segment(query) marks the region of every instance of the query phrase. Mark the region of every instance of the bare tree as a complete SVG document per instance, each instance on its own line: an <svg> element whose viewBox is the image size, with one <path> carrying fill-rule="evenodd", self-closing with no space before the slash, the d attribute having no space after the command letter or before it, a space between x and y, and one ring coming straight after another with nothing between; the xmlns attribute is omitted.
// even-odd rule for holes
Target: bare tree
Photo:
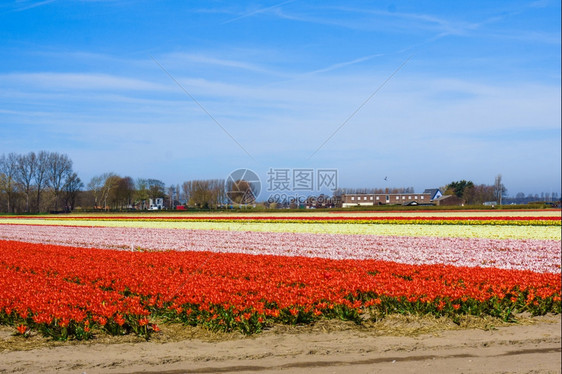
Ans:
<svg viewBox="0 0 562 374"><path fill-rule="evenodd" d="M61 154L54 152L49 155L47 180L48 184L52 189L54 194L54 207L56 212L58 209L58 203L59 197L63 187L66 180L72 173L72 162L66 154Z"/></svg>
<svg viewBox="0 0 562 374"><path fill-rule="evenodd" d="M182 195L186 202L186 206L188 204L192 194L192 181L186 181L182 183Z"/></svg>
<svg viewBox="0 0 562 374"><path fill-rule="evenodd" d="M37 165L37 155L33 152L31 152L26 155L19 155L17 158L17 168L16 179L19 184L21 184L26 198L26 212L30 213L30 196L33 185L34 176Z"/></svg>
<svg viewBox="0 0 562 374"><path fill-rule="evenodd" d="M130 177L121 177L116 175L112 175L106 178L104 185L102 188L104 197L104 202L106 206L110 206L114 209L120 209L129 208L132 204L133 196L135 191L134 180Z"/></svg>
<svg viewBox="0 0 562 374"><path fill-rule="evenodd" d="M100 199L100 192L102 187L104 183L104 179L102 175L98 175L100 176L93 176L87 186L90 191L91 191L94 201L93 200L93 205L94 209L98 209L96 208L99 207Z"/></svg>
<svg viewBox="0 0 562 374"><path fill-rule="evenodd" d="M225 183L224 179L211 179L207 180L197 180L187 181L182 184L182 190L184 197L188 202L190 204L197 206L198 208L213 209L221 205L225 204L226 200Z"/></svg>
<svg viewBox="0 0 562 374"><path fill-rule="evenodd" d="M463 194L463 198L466 204L472 205L483 204L484 202L491 201L495 198L494 191L494 186L482 184L476 185L469 186L465 188Z"/></svg>
<svg viewBox="0 0 562 374"><path fill-rule="evenodd" d="M103 202L104 206L104 209L109 209L108 201L110 198L112 191L117 188L121 179L119 176L111 173L108 173L103 186L101 189L101 198Z"/></svg>
<svg viewBox="0 0 562 374"><path fill-rule="evenodd" d="M89 183L88 182L88 187L92 193L94 200L94 208L96 209L100 208L104 203L103 208L105 209L107 201L108 195L111 189L111 184L106 183L109 178L116 176L115 173L107 172L100 175L92 177Z"/></svg>
<svg viewBox="0 0 562 374"><path fill-rule="evenodd" d="M501 205L503 196L508 191L505 187L502 182L502 175L498 174L495 179L494 186L494 194L499 205Z"/></svg>
<svg viewBox="0 0 562 374"><path fill-rule="evenodd" d="M50 153L46 151L40 151L37 155L37 164L35 168L34 177L35 186L36 194L36 207L37 211L41 211L41 201L42 193L45 188L47 184L48 173L48 169L49 157Z"/></svg>
<svg viewBox="0 0 562 374"><path fill-rule="evenodd" d="M76 173L72 173L67 179L63 187L65 207L65 210L71 211L74 209L76 200L78 193L84 186L83 182L80 179Z"/></svg>
<svg viewBox="0 0 562 374"><path fill-rule="evenodd" d="M176 188L172 185L168 187L169 206L169 209L173 209L175 208L174 205L175 189Z"/></svg>
<svg viewBox="0 0 562 374"><path fill-rule="evenodd" d="M135 191L135 185L133 179L130 177L124 177L119 179L113 191L113 195L114 201L115 206L121 209L126 208L130 208L132 204L133 198Z"/></svg>
<svg viewBox="0 0 562 374"><path fill-rule="evenodd" d="M15 208L14 204L14 200L16 193L16 180L17 174L18 156L14 153L9 153L7 157L3 155L0 158L0 173L2 176L2 183L1 187L6 196L7 200L7 212L14 212Z"/></svg>

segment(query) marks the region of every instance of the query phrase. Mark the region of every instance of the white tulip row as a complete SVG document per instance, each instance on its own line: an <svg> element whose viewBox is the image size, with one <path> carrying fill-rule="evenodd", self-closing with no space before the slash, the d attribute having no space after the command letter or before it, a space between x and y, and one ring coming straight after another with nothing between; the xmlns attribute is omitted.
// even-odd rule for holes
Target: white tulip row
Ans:
<svg viewBox="0 0 562 374"><path fill-rule="evenodd" d="M264 232L141 228L119 227L96 227L25 225L0 225L0 239L85 247L132 250L166 250L226 252L271 255L317 257L337 259L373 259L412 264L446 264L460 266L529 270L537 272L560 273L561 253L561 244L560 240L468 238L397 236L321 234L285 232Z"/></svg>

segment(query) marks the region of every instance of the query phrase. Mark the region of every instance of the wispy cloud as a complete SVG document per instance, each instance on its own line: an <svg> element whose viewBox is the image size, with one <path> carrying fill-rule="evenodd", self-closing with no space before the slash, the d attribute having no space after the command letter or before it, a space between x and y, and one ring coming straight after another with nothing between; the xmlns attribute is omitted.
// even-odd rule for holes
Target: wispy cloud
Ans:
<svg viewBox="0 0 562 374"><path fill-rule="evenodd" d="M305 74L315 74L328 72L349 66L364 62L372 59L376 57L385 56L382 54L373 54L375 55L371 55L362 57L348 61L343 62L339 63L333 64L324 68L319 69Z"/></svg>
<svg viewBox="0 0 562 374"><path fill-rule="evenodd" d="M371 10L347 8L338 8L343 10L369 14L391 19L400 19L407 20L409 24L401 26L409 28L413 26L414 29L424 29L437 31L440 33L451 35L464 35L467 31L476 28L477 24L460 20L450 20L438 17L433 15L421 13L414 13L392 12L377 10Z"/></svg>
<svg viewBox="0 0 562 374"><path fill-rule="evenodd" d="M7 9L3 13L16 12L21 12L51 4L55 2L62 3L60 0L43 0L39 1L33 0L4 0L4 4L0 4L0 8ZM132 3L132 0L71 0L75 2L88 3L117 3L121 4L126 3Z"/></svg>
<svg viewBox="0 0 562 374"><path fill-rule="evenodd" d="M547 7L550 3L550 1L548 0L536 0L538 1L534 1L529 4L529 7L536 8L542 8Z"/></svg>
<svg viewBox="0 0 562 374"><path fill-rule="evenodd" d="M69 89L82 91L91 90L127 90L156 91L169 90L169 87L163 84L137 79L98 73L63 73L40 72L36 73L15 73L0 75L0 79L6 83L17 85L31 89L45 89L51 91Z"/></svg>
<svg viewBox="0 0 562 374"><path fill-rule="evenodd" d="M514 30L510 32L492 32L486 33L486 36L500 39L521 41L525 42L558 45L560 45L561 39L561 33L549 33L534 31L530 31Z"/></svg>
<svg viewBox="0 0 562 374"><path fill-rule="evenodd" d="M321 7L321 9L331 11L330 15L326 15L326 12L320 12L319 9L311 9L307 12L301 9L290 12L276 8L275 13L278 17L295 21L322 24L347 28L355 30L376 29L383 29L390 31L399 29L406 30L413 33L417 30L422 30L452 34L463 34L467 30L476 26L472 23L459 20L449 20L426 14L422 14L393 12L368 8L358 8L340 6L336 7ZM397 23L396 20L403 20L403 23ZM373 16L378 18L373 20ZM356 16L358 13L360 17Z"/></svg>
<svg viewBox="0 0 562 374"><path fill-rule="evenodd" d="M13 4L13 8L10 10L14 12L19 12L31 9L49 4L55 2L56 0L31 1L24 0L18 0Z"/></svg>
<svg viewBox="0 0 562 374"><path fill-rule="evenodd" d="M282 6L293 2L297 0L288 0L281 3L276 4L271 6L257 9L244 13L236 17L223 22L222 24L226 24L230 23L246 18L253 16L258 14L265 13L274 9L282 7Z"/></svg>
<svg viewBox="0 0 562 374"><path fill-rule="evenodd" d="M449 19L425 13L394 12L369 8L355 8L347 6L320 7L325 10L336 11L334 14L321 12L316 9L311 9L307 12L301 9L291 11L276 9L274 13L281 18L295 21L327 25L357 30L381 30L392 33L400 32L415 33L421 31L433 33L433 35L417 45L426 44L450 36L468 36L498 38L510 38L514 40L552 44L560 43L560 34L529 31L530 30L511 30L507 32L499 32L486 27L499 23L509 18L522 14L530 8L545 7L549 4L544 1L539 1L507 11L499 11L494 15L475 21L469 21L459 18ZM411 46L400 49L404 50L414 48Z"/></svg>
<svg viewBox="0 0 562 374"><path fill-rule="evenodd" d="M210 65L219 67L236 69L259 73L275 75L283 75L278 71L272 70L264 66L251 62L229 59L207 55L202 53L190 54L192 53L172 53L162 56L161 58L166 64L168 66L174 66L185 65L187 63L208 66Z"/></svg>

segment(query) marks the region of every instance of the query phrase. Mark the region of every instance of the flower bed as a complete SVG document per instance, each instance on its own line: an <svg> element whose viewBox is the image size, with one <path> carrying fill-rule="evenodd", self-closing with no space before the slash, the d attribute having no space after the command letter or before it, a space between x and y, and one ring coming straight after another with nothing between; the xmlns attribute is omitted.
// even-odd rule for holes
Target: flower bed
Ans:
<svg viewBox="0 0 562 374"><path fill-rule="evenodd" d="M90 247L132 250L159 250L198 251L316 257L336 259L371 259L414 264L444 264L460 266L494 267L508 269L532 270L538 272L560 272L561 252L561 244L558 240L466 238L321 234L283 232L279 233L264 232L203 230L191 230L114 227L45 226L33 225L0 225L0 239ZM528 227L518 227L520 231Z"/></svg>
<svg viewBox="0 0 562 374"><path fill-rule="evenodd" d="M302 224L298 223L257 223L241 221L227 222L157 221L141 221L137 220L129 221L50 220L32 219L6 219L0 221L0 228L15 225L79 226L84 227L118 227L137 228L210 230L256 232L277 232L323 234L366 235L389 236L445 237L505 239L538 239L561 240L561 231L559 226L531 226L495 225L420 225L416 224L386 225L331 223L333 224L317 223Z"/></svg>
<svg viewBox="0 0 562 374"><path fill-rule="evenodd" d="M339 318L360 322L362 315L379 318L389 313L425 313L455 317L461 314L497 316L508 320L517 312L527 311L533 314L560 313L561 280L560 273L540 273L528 271L441 265L416 265L374 260L352 260L207 252L133 252L4 241L0 241L0 323L17 326L19 333L26 334L29 329L38 329L56 339L89 339L93 329L104 329L113 334L135 333L147 337L159 328L150 321L155 317L229 331L236 329L251 334L272 323L306 323L322 318Z"/></svg>
<svg viewBox="0 0 562 374"><path fill-rule="evenodd" d="M561 217L551 216L427 216L423 217L417 216L402 216L384 217L380 216L358 217L332 216L312 216L308 215L294 216L257 216L253 215L241 216L201 216L197 215L189 216L117 216L105 215L103 216L81 216L59 217L54 216L40 217L0 217L0 222L11 222L15 220L32 220L77 222L81 221L94 222L100 221L115 222L131 221L138 222L219 222L234 223L238 222L251 223L297 223L301 224L312 223L357 224L395 224L440 225L505 225L528 226L561 226Z"/></svg>

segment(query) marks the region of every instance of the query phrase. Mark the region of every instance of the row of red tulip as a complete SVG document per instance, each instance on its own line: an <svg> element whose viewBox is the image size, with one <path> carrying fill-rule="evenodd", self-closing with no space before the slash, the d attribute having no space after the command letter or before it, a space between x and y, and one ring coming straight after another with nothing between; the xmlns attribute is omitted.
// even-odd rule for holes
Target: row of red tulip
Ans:
<svg viewBox="0 0 562 374"><path fill-rule="evenodd" d="M529 271L459 267L443 265L414 265L372 260L338 260L318 258L202 252L134 252L81 248L7 241L0 241L0 323L16 325L23 334L30 328L36 328L58 339L90 337L92 328L102 328L114 334L132 332L146 336L159 328L149 321L155 316L226 330L239 329L247 333L258 331L265 325L276 322L289 323L307 322L321 318L341 318L360 321L360 315L368 310L373 317L395 312L432 313L437 315L488 314L508 319L516 311L528 311L535 314L561 311L561 273L537 273Z"/></svg>

